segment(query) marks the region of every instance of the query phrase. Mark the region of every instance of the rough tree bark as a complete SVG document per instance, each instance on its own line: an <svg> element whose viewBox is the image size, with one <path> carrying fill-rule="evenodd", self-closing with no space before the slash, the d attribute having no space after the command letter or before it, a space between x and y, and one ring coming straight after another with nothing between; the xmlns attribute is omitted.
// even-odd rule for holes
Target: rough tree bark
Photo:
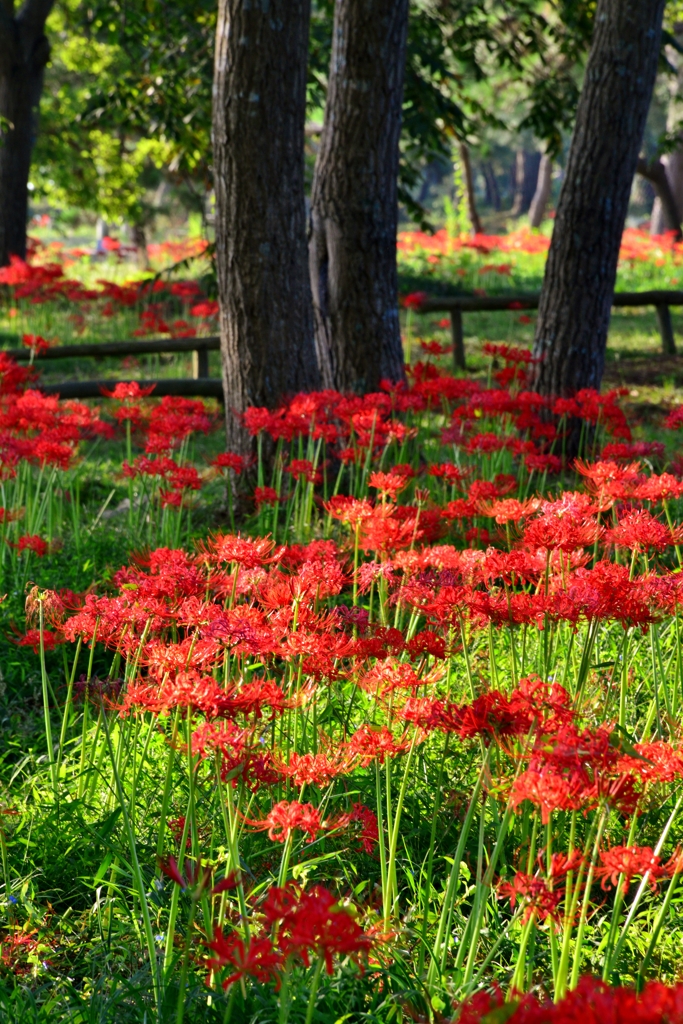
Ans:
<svg viewBox="0 0 683 1024"><path fill-rule="evenodd" d="M7 265L12 254L25 258L28 205L28 186L31 156L37 128L37 114L43 82L44 72L51 50L43 28L55 0L27 0L15 14L14 0L0 0L0 265Z"/></svg>
<svg viewBox="0 0 683 1024"><path fill-rule="evenodd" d="M287 396L319 385L313 334L312 306L307 261L304 186L304 139L307 55L310 0L272 0L268 3L243 4L242 0L220 0L217 23L213 107L213 140L216 201L216 246L220 309L221 350L228 444L233 450L246 451L251 444L239 416L250 405L274 407Z"/></svg>
<svg viewBox="0 0 683 1024"><path fill-rule="evenodd" d="M474 187L474 180L468 146L463 142L459 142L459 153L461 162L463 167L468 215L473 234L481 234L483 230L476 204L476 199Z"/></svg>
<svg viewBox="0 0 683 1024"><path fill-rule="evenodd" d="M532 228L539 228L544 218L547 205L550 198L552 182L552 160L545 152L540 159L536 188L529 210L529 223Z"/></svg>
<svg viewBox="0 0 683 1024"><path fill-rule="evenodd" d="M397 179L409 0L336 0L332 55L324 126L314 175L309 236L309 255L318 357L324 384L351 391L376 390L381 379L402 380L405 371L399 326L396 239L398 210Z"/></svg>
<svg viewBox="0 0 683 1024"><path fill-rule="evenodd" d="M621 0L598 0L594 33L554 227L540 299L534 350L537 359L534 385L543 395L569 395L584 387L600 387L621 236L655 78L660 47L664 0L642 0L638 3L625 3Z"/></svg>

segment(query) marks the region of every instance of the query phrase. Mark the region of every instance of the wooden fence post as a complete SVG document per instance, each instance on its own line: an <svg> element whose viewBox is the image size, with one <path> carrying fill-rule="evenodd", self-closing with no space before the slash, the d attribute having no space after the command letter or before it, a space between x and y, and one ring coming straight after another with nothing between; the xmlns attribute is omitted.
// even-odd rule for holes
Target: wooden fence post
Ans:
<svg viewBox="0 0 683 1024"><path fill-rule="evenodd" d="M201 379L209 377L209 356L207 348L202 348L193 351L193 375L194 379Z"/></svg>
<svg viewBox="0 0 683 1024"><path fill-rule="evenodd" d="M676 355L676 347L671 318L670 307L664 304L657 304L655 307L662 343L662 350L665 355Z"/></svg>
<svg viewBox="0 0 683 1024"><path fill-rule="evenodd" d="M465 370L466 366L463 333L463 323L462 310L454 307L451 311L451 328L453 351L453 365L456 370Z"/></svg>

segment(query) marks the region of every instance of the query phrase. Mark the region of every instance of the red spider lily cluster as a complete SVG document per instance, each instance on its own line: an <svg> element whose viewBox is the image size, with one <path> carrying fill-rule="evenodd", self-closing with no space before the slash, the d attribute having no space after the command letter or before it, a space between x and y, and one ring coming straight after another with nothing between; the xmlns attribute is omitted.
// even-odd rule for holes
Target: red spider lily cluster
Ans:
<svg viewBox="0 0 683 1024"><path fill-rule="evenodd" d="M126 442L118 483L129 489L128 516L173 518L210 479L242 489L242 522L193 539L179 533L134 554L104 584L79 595L47 590L28 594L29 629L18 642L55 663L72 646L88 655L88 674L70 673L59 694L61 736L53 783L84 797L87 758L98 773L108 756L131 831L158 825L158 919L168 923L165 967L183 940L186 965L206 965L213 998L247 996L251 985L287 989L292 975L366 966L377 944L415 962L419 985L439 1006L489 984L494 957L508 988L552 987L556 1009L530 995L504 1005L499 993L476 994L454 1019L475 1022L499 1010L521 1022L628 1013L633 1020L676 1020L679 991L647 983L650 999L581 979L589 934L595 960L604 953L605 976L641 971L630 959L630 932L646 915L652 930L641 935L642 982L683 873L678 817L683 778L680 720L683 673L679 643L683 581L682 475L666 455L677 435L653 443L633 439L617 391L550 401L528 389L529 352L489 344L493 385L448 375L426 361L411 367L408 384L361 397L328 391L296 396L277 410L249 408L243 421L255 440L253 458L232 451L189 462L190 440L213 430L218 419L202 401L157 399L136 384L118 385L100 411L42 396L30 374L4 359L0 400L3 483L17 482L16 497L0 515L7 555L23 568L34 553L48 562L56 550L55 533L42 536L34 503L23 500L28 481L71 472L83 440L100 433ZM206 321L216 313L195 289L175 283L172 298ZM146 764L168 760L143 815L135 805ZM133 881L140 907L147 906L149 883L142 871ZM578 422L583 445L580 459L566 455ZM67 740L77 717L79 759L73 760ZM149 315L155 331L166 314L161 307ZM673 409L668 427L675 432L683 418ZM145 493L159 503L135 511ZM46 719L54 698L45 680ZM184 914L184 940L173 929Z"/></svg>
<svg viewBox="0 0 683 1024"><path fill-rule="evenodd" d="M649 981L640 993L630 988L612 987L591 977L584 977L576 988L560 1002L555 1004L532 995L523 996L506 1003L500 992L477 994L461 1007L454 1020L454 1024L484 1024L489 1021L504 1020L516 1024L603 1024L608 1021L631 1022L635 1024L679 1024L683 1019L683 986L668 987L656 981Z"/></svg>
<svg viewBox="0 0 683 1024"><path fill-rule="evenodd" d="M298 959L308 968L311 956L323 958L328 974L333 972L333 956L349 957L362 964L378 937L364 930L349 910L340 904L331 892L321 885L306 890L292 883L283 888L272 887L258 906L259 927L247 943L234 931L227 936L218 928L207 946L214 954L206 963L210 969L228 972L222 983L225 989L248 975L262 981L274 980L279 985L279 974L290 961Z"/></svg>
<svg viewBox="0 0 683 1024"><path fill-rule="evenodd" d="M49 303L69 303L71 325L82 332L90 320L113 318L122 307L137 312L140 325L132 330L133 336L166 335L173 337L191 337L215 328L219 303L205 297L196 281L170 281L158 276L152 281L129 281L122 284L102 278L98 279L96 288L86 287L68 273L75 259L88 253L65 250L53 245L46 247L32 240L28 262L12 255L9 266L0 268L0 285L6 286L14 303L34 306ZM150 255L166 260L176 252L184 252L183 259L201 256L207 243L200 241L179 245L166 244L149 247ZM39 335L27 332L23 337L23 344L30 348L33 356L38 355L52 344ZM123 250L117 240L104 239L104 249L109 253L123 256Z"/></svg>

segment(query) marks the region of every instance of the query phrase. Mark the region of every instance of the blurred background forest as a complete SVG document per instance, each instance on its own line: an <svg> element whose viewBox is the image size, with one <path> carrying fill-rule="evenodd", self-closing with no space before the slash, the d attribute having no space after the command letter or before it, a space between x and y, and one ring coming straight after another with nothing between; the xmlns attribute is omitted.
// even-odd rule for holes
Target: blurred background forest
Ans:
<svg viewBox="0 0 683 1024"><path fill-rule="evenodd" d="M170 237L212 237L211 95L216 8L210 0L93 0L61 0L46 23L52 54L46 69L31 176L31 235L90 247L109 234L135 250L144 266L146 242ZM402 126L400 180L400 228L445 229L452 235L478 229L490 234L503 233L529 223L540 228L551 216L559 191L592 28L593 3L583 2L432 0L412 0ZM662 157L676 193L680 187L677 163L681 94L677 5L667 6L667 37L642 151L650 165ZM308 79L307 156L310 183L323 117L331 43L332 3L318 0L313 4ZM639 173L634 180L627 225L666 230L653 181Z"/></svg>

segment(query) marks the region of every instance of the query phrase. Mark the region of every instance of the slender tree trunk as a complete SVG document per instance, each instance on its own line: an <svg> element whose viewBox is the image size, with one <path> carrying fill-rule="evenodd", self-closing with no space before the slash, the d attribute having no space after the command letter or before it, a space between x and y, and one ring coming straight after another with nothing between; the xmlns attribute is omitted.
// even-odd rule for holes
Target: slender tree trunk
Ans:
<svg viewBox="0 0 683 1024"><path fill-rule="evenodd" d="M639 158L637 164L637 172L651 183L656 192L656 201L659 205L657 212L657 217L660 223L651 224L651 234L660 234L666 231L675 231L676 240L680 240L683 236L681 229L681 213L672 188L672 184L668 166L665 158L658 158L648 164L643 158Z"/></svg>
<svg viewBox="0 0 683 1024"><path fill-rule="evenodd" d="M516 154L515 165L515 184L513 204L510 212L512 216L519 216L528 211L535 190L540 160L540 155L521 148Z"/></svg>
<svg viewBox="0 0 683 1024"><path fill-rule="evenodd" d="M529 211L529 220L531 228L539 228L544 218L547 205L550 198L552 182L552 159L545 153L541 156L536 187Z"/></svg>
<svg viewBox="0 0 683 1024"><path fill-rule="evenodd" d="M10 255L26 257L26 235L28 208L28 185L32 150L37 128L37 116L45 67L51 50L44 32L45 23L54 0L27 0L15 16L13 0L1 0L0 5L0 265L8 264Z"/></svg>
<svg viewBox="0 0 683 1024"><path fill-rule="evenodd" d="M147 238L145 225L141 223L135 223L131 225L131 239L136 251L136 256L139 268L147 272L151 267L147 243Z"/></svg>
<svg viewBox="0 0 683 1024"><path fill-rule="evenodd" d="M664 0L641 0L637 3L626 3L622 0L598 0L594 33L551 242L540 301L535 340L535 388L545 395L569 395L584 387L600 388L620 243L634 175L656 73L660 47Z"/></svg>
<svg viewBox="0 0 683 1024"><path fill-rule="evenodd" d="M398 211L397 182L408 12L408 0L336 0L332 55L324 126L313 182L309 244L309 257L319 363L325 385L353 391L374 391L384 377L396 381L404 377L404 361L399 327L396 240Z"/></svg>
<svg viewBox="0 0 683 1024"><path fill-rule="evenodd" d="M488 205L492 206L495 211L499 211L501 206L500 193L495 173L491 161L485 161L482 168L486 185L486 201Z"/></svg>
<svg viewBox="0 0 683 1024"><path fill-rule="evenodd" d="M216 245L220 308L221 347L228 445L235 450L246 451L251 443L239 417L249 405L275 407L286 397L318 385L306 243L304 184L304 138L307 52L310 0L280 0L247 4L239 0L220 0L217 23L213 115L214 172L216 195Z"/></svg>
<svg viewBox="0 0 683 1024"><path fill-rule="evenodd" d="M675 231L679 240L681 236L681 217L683 213L683 136L678 129L683 115L683 62L680 51L672 46L667 48L667 59L678 68L675 78L668 77L670 95L667 113L667 131L674 132L679 131L679 140L677 147L671 152L661 158L667 187L670 193L670 199L662 195L655 182L651 182L657 191L652 210L650 232L654 235L660 235L667 231ZM674 25L673 33L675 42L680 48L683 44L683 24L679 22Z"/></svg>
<svg viewBox="0 0 683 1024"><path fill-rule="evenodd" d="M483 230L476 204L476 198L474 188L474 181L469 151L467 146L463 141L459 145L460 159L463 166L465 189L468 214L473 234L481 234Z"/></svg>

